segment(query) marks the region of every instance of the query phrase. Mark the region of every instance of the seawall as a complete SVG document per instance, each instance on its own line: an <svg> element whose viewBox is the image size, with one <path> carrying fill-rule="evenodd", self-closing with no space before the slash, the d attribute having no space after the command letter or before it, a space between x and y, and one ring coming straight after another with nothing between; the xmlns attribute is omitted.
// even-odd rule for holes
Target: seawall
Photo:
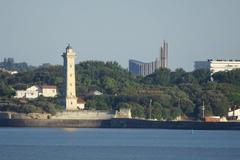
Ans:
<svg viewBox="0 0 240 160"><path fill-rule="evenodd" d="M183 129L190 130L188 129L199 130L240 130L240 122L207 122L187 121L152 121L148 120L130 119L112 119L110 125L111 123L111 128L142 128L161 129Z"/></svg>
<svg viewBox="0 0 240 160"><path fill-rule="evenodd" d="M0 122L0 127L40 127L59 128L105 128L110 126L109 124L109 120L73 120L47 119L49 120L45 119L1 119Z"/></svg>
<svg viewBox="0 0 240 160"><path fill-rule="evenodd" d="M136 128L157 129L177 129L210 130L240 130L240 123L238 122L203 122L181 121L154 121L134 119L127 119L113 118L115 119L103 120L59 120L53 119L45 120L23 119L1 119L0 122L0 127L43 127L66 128Z"/></svg>

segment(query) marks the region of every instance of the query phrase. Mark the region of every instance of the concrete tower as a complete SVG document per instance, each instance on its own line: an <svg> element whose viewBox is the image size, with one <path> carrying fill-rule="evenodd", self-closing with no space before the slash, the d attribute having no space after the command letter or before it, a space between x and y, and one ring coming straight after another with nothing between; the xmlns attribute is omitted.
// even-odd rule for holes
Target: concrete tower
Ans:
<svg viewBox="0 0 240 160"><path fill-rule="evenodd" d="M163 44L163 45L160 49L160 59L161 67L163 68L167 68L168 66L168 43L164 41Z"/></svg>
<svg viewBox="0 0 240 160"><path fill-rule="evenodd" d="M66 49L66 51L62 56L64 60L64 68L65 84L64 88L65 104L66 110L77 110L77 99L76 95L75 80L75 59L76 55L69 43Z"/></svg>

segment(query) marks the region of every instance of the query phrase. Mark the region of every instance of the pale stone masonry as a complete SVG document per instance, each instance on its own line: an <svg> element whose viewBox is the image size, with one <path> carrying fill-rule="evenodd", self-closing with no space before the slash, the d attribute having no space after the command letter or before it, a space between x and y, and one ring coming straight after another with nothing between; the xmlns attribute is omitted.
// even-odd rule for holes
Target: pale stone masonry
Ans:
<svg viewBox="0 0 240 160"><path fill-rule="evenodd" d="M64 101L65 105L65 109L68 110L78 110L77 105L76 89L75 86L75 61L76 53L75 53L70 45L71 44L69 44L66 49L66 51L62 56L64 60L64 75L65 80L64 93L65 99Z"/></svg>

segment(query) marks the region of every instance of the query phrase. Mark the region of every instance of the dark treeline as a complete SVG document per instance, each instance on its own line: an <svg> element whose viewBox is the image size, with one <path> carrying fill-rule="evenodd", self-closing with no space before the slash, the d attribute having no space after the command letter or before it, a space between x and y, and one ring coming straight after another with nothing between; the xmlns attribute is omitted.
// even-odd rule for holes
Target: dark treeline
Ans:
<svg viewBox="0 0 240 160"><path fill-rule="evenodd" d="M210 79L210 72L206 70L198 70L191 72L187 72L182 69L177 69L174 71L167 69L159 69L151 75L144 77L134 75L125 70L116 62L87 61L76 65L76 83L77 95L83 97L86 101L86 109L99 109L107 110L123 108L131 108L133 116L137 117L148 118L151 109L151 118L170 120L180 116L188 118L200 118L201 114L201 107L204 100L206 111L206 115L213 115L226 116L228 111L229 107L240 105L240 70L235 70L227 72L221 72L214 74ZM59 98L49 100L43 98L29 101L25 100L27 105L34 105L33 110L37 111L54 113L57 109L61 108L59 104L63 83L63 75L62 66L51 66L47 67L40 67L36 69L14 75L10 75L0 71L0 90L1 102L4 98L4 104L8 101L15 104L20 102L11 98L15 94L13 89L25 89L32 85L38 85L42 84L57 85L59 93ZM94 96L89 93L96 90L101 91L104 95ZM0 104L0 110L16 110L14 109L9 109ZM51 107L44 107L44 103ZM209 80L214 78L214 82ZM26 112L24 109L22 112Z"/></svg>
<svg viewBox="0 0 240 160"><path fill-rule="evenodd" d="M30 66L25 62L18 63L14 62L14 59L12 58L4 58L4 61L2 62L0 62L0 68L3 68L7 70L13 71L17 71L21 72L28 71L35 69L37 67Z"/></svg>

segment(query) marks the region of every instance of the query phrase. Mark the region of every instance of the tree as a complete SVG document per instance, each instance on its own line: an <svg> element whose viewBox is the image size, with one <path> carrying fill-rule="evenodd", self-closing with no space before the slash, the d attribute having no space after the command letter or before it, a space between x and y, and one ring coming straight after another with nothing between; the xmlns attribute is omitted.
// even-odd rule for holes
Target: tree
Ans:
<svg viewBox="0 0 240 160"><path fill-rule="evenodd" d="M117 108L127 108L131 109L132 117L144 118L146 117L145 114L145 110L143 106L138 104L139 103L132 102L128 103L124 102L120 103L117 105Z"/></svg>
<svg viewBox="0 0 240 160"><path fill-rule="evenodd" d="M239 86L240 86L240 69L235 69L235 70L220 72L216 72L218 73L213 74L213 77L214 81L221 83L228 83L233 84Z"/></svg>
<svg viewBox="0 0 240 160"><path fill-rule="evenodd" d="M170 84L171 72L169 69L165 68L161 68L157 70L152 74L147 76L143 79L143 83L158 85L161 85L166 86Z"/></svg>
<svg viewBox="0 0 240 160"><path fill-rule="evenodd" d="M107 93L111 94L115 94L117 91L117 82L112 78L108 77L104 77L103 80L102 85L103 83L103 86Z"/></svg>
<svg viewBox="0 0 240 160"><path fill-rule="evenodd" d="M10 96L14 95L15 91L14 93L14 90L7 85L2 81L0 81L0 96Z"/></svg>
<svg viewBox="0 0 240 160"><path fill-rule="evenodd" d="M153 102L152 109L152 118L155 119L162 120L164 116L163 113L163 108L161 104L162 103L157 102Z"/></svg>
<svg viewBox="0 0 240 160"><path fill-rule="evenodd" d="M173 72L171 72L171 83L176 85L182 83L183 82L183 78L186 73L182 68L178 68Z"/></svg>
<svg viewBox="0 0 240 160"><path fill-rule="evenodd" d="M208 82L210 79L210 71L207 69L201 69L193 71L193 73L192 73L195 78L199 84L203 84Z"/></svg>
<svg viewBox="0 0 240 160"><path fill-rule="evenodd" d="M194 105L192 101L188 99L181 99L180 102L181 109L184 114L188 116L192 116L194 111Z"/></svg>

